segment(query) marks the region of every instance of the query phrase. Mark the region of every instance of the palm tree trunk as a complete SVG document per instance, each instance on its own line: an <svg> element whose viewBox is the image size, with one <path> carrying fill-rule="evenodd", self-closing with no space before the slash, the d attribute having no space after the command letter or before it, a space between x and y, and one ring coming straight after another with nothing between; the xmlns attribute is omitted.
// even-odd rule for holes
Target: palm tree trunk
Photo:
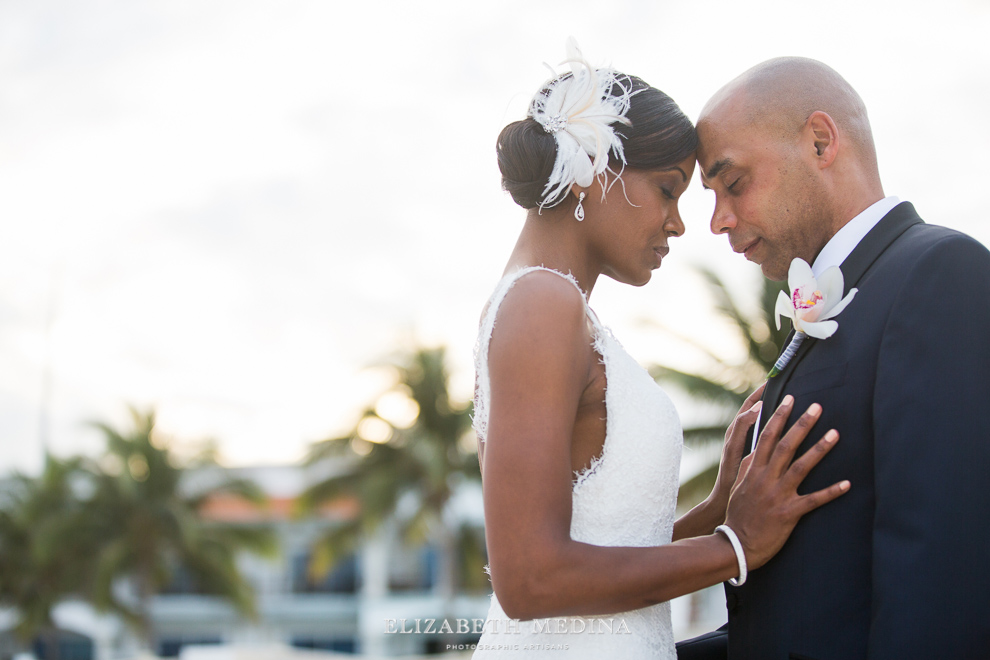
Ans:
<svg viewBox="0 0 990 660"><path fill-rule="evenodd" d="M138 573L138 612L140 617L141 639L143 650L152 651L153 642L152 631L152 622L150 610L150 601L152 596L151 583L151 571L146 561Z"/></svg>
<svg viewBox="0 0 990 660"><path fill-rule="evenodd" d="M436 579L433 592L442 597L448 606L455 595L456 588L457 562L456 539L446 524L440 524L435 541L437 549L437 568Z"/></svg>

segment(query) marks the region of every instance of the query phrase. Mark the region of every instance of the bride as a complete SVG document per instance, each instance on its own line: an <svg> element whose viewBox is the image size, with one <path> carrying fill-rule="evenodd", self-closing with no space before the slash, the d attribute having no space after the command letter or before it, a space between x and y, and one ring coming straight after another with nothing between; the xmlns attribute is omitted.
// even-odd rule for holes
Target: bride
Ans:
<svg viewBox="0 0 990 660"><path fill-rule="evenodd" d="M669 251L669 240L685 232L676 204L694 172L696 141L693 125L668 96L635 77L589 66L569 41L570 72L549 81L534 97L527 118L504 127L496 148L504 188L528 214L502 278L483 313L476 353L477 382L475 424L478 435L493 598L475 658L551 657L556 658L675 658L668 600L725 581L741 583L780 549L801 516L848 491L848 481L802 496L795 489L839 437L832 429L807 453L793 461L795 450L815 423L822 409L815 403L784 433L793 400L788 398L772 416L753 453L741 461L745 435L757 418L761 389L751 394L728 429L716 486L706 501L674 521L682 434L673 403L600 322L586 302L600 274L637 287L646 283Z"/></svg>

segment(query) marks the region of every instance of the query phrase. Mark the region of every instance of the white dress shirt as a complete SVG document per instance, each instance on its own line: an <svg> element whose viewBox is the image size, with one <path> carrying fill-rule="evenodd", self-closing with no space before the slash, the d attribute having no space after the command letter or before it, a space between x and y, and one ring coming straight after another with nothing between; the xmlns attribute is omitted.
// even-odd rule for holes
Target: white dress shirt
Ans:
<svg viewBox="0 0 990 660"><path fill-rule="evenodd" d="M812 271L816 278L827 269L832 266L838 266L842 263L869 232L887 213L901 202L896 196L888 196L873 204L856 216L846 224L828 241L819 254L812 265Z"/></svg>

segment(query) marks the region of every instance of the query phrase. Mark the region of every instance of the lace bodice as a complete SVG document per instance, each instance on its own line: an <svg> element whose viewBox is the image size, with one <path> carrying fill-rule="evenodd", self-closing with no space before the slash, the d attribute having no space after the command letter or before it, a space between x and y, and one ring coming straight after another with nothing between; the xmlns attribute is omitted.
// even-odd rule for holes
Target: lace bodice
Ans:
<svg viewBox="0 0 990 660"><path fill-rule="evenodd" d="M626 351L586 305L587 314L594 328L593 347L606 368L606 436L602 454L585 470L575 474L572 491L571 537L575 540L602 546L655 546L671 542L682 442L681 424L671 401L644 369ZM526 657L534 657L544 650L552 658L676 658L668 602L634 611L600 616L515 622L507 618L493 593L491 608L475 658L518 658L520 649L527 651ZM474 356L477 376L474 425L480 442L487 441L490 388L487 356L501 302L520 278L536 270L547 270L567 279L581 291L573 277L541 267L528 267L506 276L498 283L482 321ZM626 625L618 633L620 619Z"/></svg>

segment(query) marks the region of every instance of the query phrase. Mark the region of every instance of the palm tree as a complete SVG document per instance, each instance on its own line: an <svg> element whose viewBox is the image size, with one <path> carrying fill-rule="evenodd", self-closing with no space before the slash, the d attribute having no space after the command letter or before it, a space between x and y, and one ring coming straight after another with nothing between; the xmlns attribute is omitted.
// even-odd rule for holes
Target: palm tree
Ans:
<svg viewBox="0 0 990 660"><path fill-rule="evenodd" d="M93 475L83 468L83 461L77 458L61 461L47 454L41 475L36 478L17 473L5 487L0 514L0 603L16 610L15 635L25 643L37 638L43 639L46 659L59 658L58 636L52 613L58 603L85 590L84 558L91 555L94 548L92 537L85 533L84 501L78 496L93 484L88 482Z"/></svg>
<svg viewBox="0 0 990 660"><path fill-rule="evenodd" d="M104 423L95 424L106 437L107 451L103 466L116 464L119 469L103 469L97 475L94 492L87 509L93 536L99 540L98 550L93 556L91 596L98 609L114 611L138 629L145 643L151 644L150 599L168 586L179 570L189 575L198 592L217 595L228 601L244 616L256 616L253 590L237 568L236 557L240 550L271 556L276 550L275 537L268 528L221 524L203 520L197 513L210 497L221 494L233 494L259 504L265 499L256 485L244 480L227 480L194 494L186 494L182 488L184 470L176 464L176 458L154 433L156 414L130 409L134 427L128 431L119 431ZM121 598L113 585L125 578L135 591L132 598Z"/></svg>
<svg viewBox="0 0 990 660"><path fill-rule="evenodd" d="M746 358L738 362L727 362L719 357L709 348L687 340L700 349L707 363L696 373L688 373L660 365L651 366L650 373L655 379L676 385L698 400L714 405L716 412L711 423L684 429L685 442L696 447L711 447L714 443L721 444L725 431L733 416L750 392L762 383L782 348L789 328L776 329L774 309L778 294L786 283L763 279L759 300L759 311L755 314L744 313L733 299L723 281L712 270L701 268L700 272L719 314L728 320L747 348ZM718 459L697 474L681 484L678 502L683 509L689 509L706 497L714 486L718 471Z"/></svg>
<svg viewBox="0 0 990 660"><path fill-rule="evenodd" d="M344 471L310 487L299 500L303 511L313 511L319 504L340 498L353 498L361 505L358 517L329 530L315 545L310 573L323 576L340 560L350 555L388 521L397 521L402 540L413 547L434 538L440 553L440 572L436 589L444 596L452 595L456 587L483 589L488 585L484 570L484 540L477 530L466 524L452 529L446 509L457 486L466 481L481 481L471 424L471 405L451 401L444 347L415 349L391 362L397 377L394 386L365 409L358 424L349 433L314 444L309 455L309 463L330 459L345 462ZM390 415L383 403L399 398L413 414L402 420ZM412 503L411 512L398 521L397 510L401 501Z"/></svg>

